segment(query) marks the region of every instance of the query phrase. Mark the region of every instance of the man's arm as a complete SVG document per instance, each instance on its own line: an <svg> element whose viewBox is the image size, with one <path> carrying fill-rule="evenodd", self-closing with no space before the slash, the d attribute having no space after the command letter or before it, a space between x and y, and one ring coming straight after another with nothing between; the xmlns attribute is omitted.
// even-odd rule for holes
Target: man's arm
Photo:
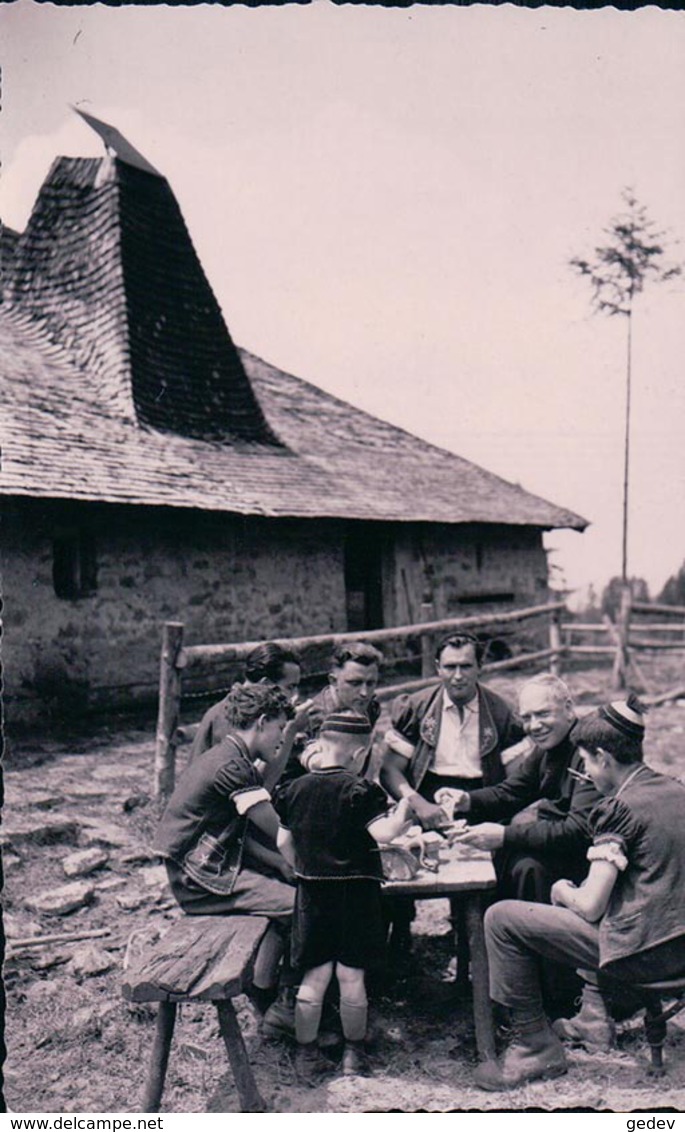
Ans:
<svg viewBox="0 0 685 1132"><path fill-rule="evenodd" d="M551 891L551 901L553 905L562 906L576 913L589 923L595 923L604 915L619 872L616 865L606 860L594 860L591 865L588 876L579 888L574 883L565 879L555 882Z"/></svg>
<svg viewBox="0 0 685 1132"><path fill-rule="evenodd" d="M393 811L385 815L375 818L367 827L368 831L377 843L384 844L391 841L396 837L407 831L411 823L412 806L410 797L406 797L401 800Z"/></svg>
<svg viewBox="0 0 685 1132"><path fill-rule="evenodd" d="M468 807L459 807L460 812L468 812L475 823L485 820L506 821L540 797L540 763L543 753L537 752L526 758L520 766L509 778L494 786L480 788L470 792Z"/></svg>
<svg viewBox="0 0 685 1132"><path fill-rule="evenodd" d="M188 758L189 762L199 754L209 749L212 745L211 735L213 722L217 712L218 705L213 705L204 715L195 733Z"/></svg>
<svg viewBox="0 0 685 1132"><path fill-rule="evenodd" d="M507 827L504 836L504 844L512 848L527 849L541 854L548 853L557 854L575 850L589 842L589 816L600 799L592 783L576 782L573 786L568 814L562 818L551 820L539 819L527 825L511 825Z"/></svg>
<svg viewBox="0 0 685 1132"><path fill-rule="evenodd" d="M277 844L279 851L283 856L289 865L294 869L295 865L295 857L294 844L291 832L279 825L277 836Z"/></svg>
<svg viewBox="0 0 685 1132"><path fill-rule="evenodd" d="M424 829L438 829L447 824L447 816L441 807L422 798L408 781L406 775L408 760L389 748L384 751L379 778L382 786L390 796L397 800L408 799L412 811Z"/></svg>

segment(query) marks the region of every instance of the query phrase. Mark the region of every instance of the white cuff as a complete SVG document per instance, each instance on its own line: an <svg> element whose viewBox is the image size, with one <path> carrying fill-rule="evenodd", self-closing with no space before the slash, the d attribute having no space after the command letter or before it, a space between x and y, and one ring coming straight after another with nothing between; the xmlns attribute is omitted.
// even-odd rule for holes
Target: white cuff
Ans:
<svg viewBox="0 0 685 1132"><path fill-rule="evenodd" d="M251 787L232 794L232 799L239 815L242 816L248 812L252 807L261 802L269 802L271 799L269 792L263 787Z"/></svg>
<svg viewBox="0 0 685 1132"><path fill-rule="evenodd" d="M393 728L390 728L385 734L385 742L389 748L402 757L408 760L412 758L415 749L414 745Z"/></svg>

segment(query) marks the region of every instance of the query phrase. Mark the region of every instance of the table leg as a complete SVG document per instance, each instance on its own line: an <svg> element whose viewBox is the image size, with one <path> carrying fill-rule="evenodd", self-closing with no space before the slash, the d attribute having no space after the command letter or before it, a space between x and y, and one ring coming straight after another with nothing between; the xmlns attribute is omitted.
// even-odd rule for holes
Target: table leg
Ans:
<svg viewBox="0 0 685 1132"><path fill-rule="evenodd" d="M464 909L470 953L474 1016L477 1052L480 1060L490 1060L495 1058L495 1046L491 1004L489 996L489 983L488 966L483 925L484 908L481 894L477 892L463 894Z"/></svg>
<svg viewBox="0 0 685 1132"><path fill-rule="evenodd" d="M455 943L456 966L455 985L462 990L469 987L470 956L464 904L461 897L452 897L450 901L450 911Z"/></svg>

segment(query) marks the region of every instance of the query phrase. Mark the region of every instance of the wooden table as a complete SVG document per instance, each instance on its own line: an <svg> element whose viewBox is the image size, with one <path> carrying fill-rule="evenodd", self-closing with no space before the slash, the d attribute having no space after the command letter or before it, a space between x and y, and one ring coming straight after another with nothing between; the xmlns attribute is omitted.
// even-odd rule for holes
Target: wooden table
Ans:
<svg viewBox="0 0 685 1132"><path fill-rule="evenodd" d="M483 926L484 907L484 895L496 886L496 876L490 853L478 851L465 846L453 846L442 850L437 872L421 869L414 879L386 881L382 888L383 895L390 897L410 897L414 899L459 898L464 910L464 917L470 953L474 1019L478 1056L485 1061L495 1057L495 1051L491 1004L489 996L488 966Z"/></svg>

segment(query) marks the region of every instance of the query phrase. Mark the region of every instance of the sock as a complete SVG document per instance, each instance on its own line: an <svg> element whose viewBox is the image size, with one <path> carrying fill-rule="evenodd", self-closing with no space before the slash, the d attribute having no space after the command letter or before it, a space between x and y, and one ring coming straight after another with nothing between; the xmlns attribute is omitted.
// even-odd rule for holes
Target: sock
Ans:
<svg viewBox="0 0 685 1132"><path fill-rule="evenodd" d="M312 993L307 987L300 987L297 994L295 1010L295 1021L296 1039L299 1044L309 1044L315 1041L318 1035L323 1003L310 997Z"/></svg>
<svg viewBox="0 0 685 1132"><path fill-rule="evenodd" d="M365 1037L367 1026L368 1006L367 1002L359 1003L346 1001L341 996L340 1003L340 1014L344 1038L348 1041L363 1041Z"/></svg>

